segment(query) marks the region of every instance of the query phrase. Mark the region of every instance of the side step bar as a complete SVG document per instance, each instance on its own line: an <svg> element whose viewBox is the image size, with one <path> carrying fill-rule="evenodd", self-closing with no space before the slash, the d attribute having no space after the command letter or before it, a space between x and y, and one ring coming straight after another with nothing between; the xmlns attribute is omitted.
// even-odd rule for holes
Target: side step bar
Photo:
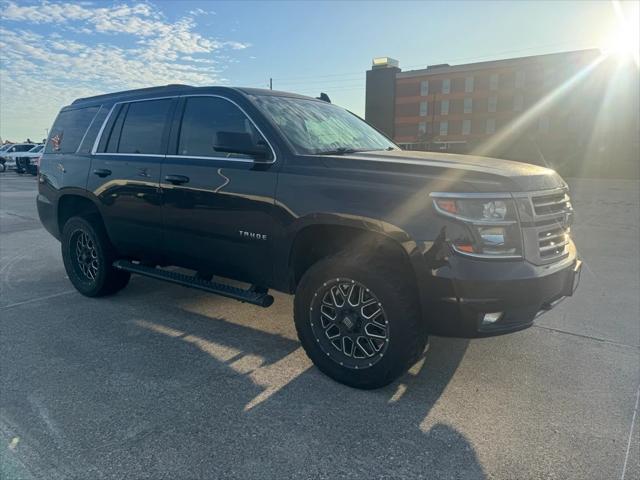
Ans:
<svg viewBox="0 0 640 480"><path fill-rule="evenodd" d="M249 289L243 289L225 284L213 282L177 272L150 267L124 260L118 260L113 263L114 268L149 277L216 294L243 302L249 303L263 307L267 307L271 306L274 300L272 296L268 294L266 289L253 286Z"/></svg>

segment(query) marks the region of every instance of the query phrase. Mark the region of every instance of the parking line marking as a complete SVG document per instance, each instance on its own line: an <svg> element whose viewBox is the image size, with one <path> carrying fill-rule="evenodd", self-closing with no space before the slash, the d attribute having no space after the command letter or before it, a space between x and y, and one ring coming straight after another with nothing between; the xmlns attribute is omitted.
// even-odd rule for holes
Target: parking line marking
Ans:
<svg viewBox="0 0 640 480"><path fill-rule="evenodd" d="M76 292L75 288L74 290L70 290L58 293L40 297L28 300L7 305L0 308L0 311L8 310L9 309L20 306L33 303L44 300L46 300Z"/></svg>
<svg viewBox="0 0 640 480"><path fill-rule="evenodd" d="M633 414L630 428L628 442L622 472L621 476L621 480L624 480L626 474L626 470L629 456L632 439L633 432L636 418L637 414L640 397L640 384L636 393L636 400Z"/></svg>
<svg viewBox="0 0 640 480"><path fill-rule="evenodd" d="M593 340L612 345L631 348L637 349L640 348L640 345L627 344L589 335L572 332L551 327L543 325L535 324L531 326L537 328L538 328L558 333L574 336L586 339Z"/></svg>

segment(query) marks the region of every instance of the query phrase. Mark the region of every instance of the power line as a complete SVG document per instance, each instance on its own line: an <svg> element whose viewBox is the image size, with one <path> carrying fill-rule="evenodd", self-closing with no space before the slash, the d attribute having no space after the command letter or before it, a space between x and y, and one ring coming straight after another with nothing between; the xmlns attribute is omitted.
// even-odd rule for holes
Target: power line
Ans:
<svg viewBox="0 0 640 480"><path fill-rule="evenodd" d="M420 67L425 68L429 64L433 64L449 62L468 61L488 59L501 55L512 53L516 53L535 50L545 48L563 46L577 43L577 41L568 41L517 49L513 49L476 56L451 58L439 61L431 61L424 63L403 66L406 69L416 68ZM299 81L297 80L306 78L315 79L347 77L352 77L362 75L366 70L347 72L329 74L309 75L286 77L274 77L272 80L276 83L276 87L279 85L290 85L311 83L313 82ZM263 84L264 80L258 80L249 83L254 84ZM312 83L323 83L322 79ZM345 79L345 81L350 81L356 79Z"/></svg>

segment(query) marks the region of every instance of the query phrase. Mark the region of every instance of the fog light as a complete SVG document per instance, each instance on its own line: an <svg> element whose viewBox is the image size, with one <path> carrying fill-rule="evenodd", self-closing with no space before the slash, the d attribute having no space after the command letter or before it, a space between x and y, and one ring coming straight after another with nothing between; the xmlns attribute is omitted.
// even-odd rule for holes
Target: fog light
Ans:
<svg viewBox="0 0 640 480"><path fill-rule="evenodd" d="M491 312L493 313L488 313L484 314L482 322L482 325L489 325L494 323L501 319L503 315L503 312Z"/></svg>

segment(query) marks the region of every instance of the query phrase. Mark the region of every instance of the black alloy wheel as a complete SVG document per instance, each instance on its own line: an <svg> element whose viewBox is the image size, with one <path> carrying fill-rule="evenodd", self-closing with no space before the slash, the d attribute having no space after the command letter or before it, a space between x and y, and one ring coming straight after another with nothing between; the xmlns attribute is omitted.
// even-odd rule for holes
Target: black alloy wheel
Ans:
<svg viewBox="0 0 640 480"><path fill-rule="evenodd" d="M382 304L371 290L364 285L350 278L337 278L323 284L315 293L310 308L310 326L316 340L322 350L333 360L340 365L348 368L359 369L369 368L383 358L389 342L389 325Z"/></svg>
<svg viewBox="0 0 640 480"><path fill-rule="evenodd" d="M421 311L412 273L397 257L372 256L366 252L345 251L318 261L304 273L297 286L294 302L294 320L299 339L308 356L321 371L336 381L357 388L366 389L379 388L389 384L403 374L423 354L427 339L426 327Z"/></svg>
<svg viewBox="0 0 640 480"><path fill-rule="evenodd" d="M67 274L74 287L85 296L95 297L113 294L126 286L130 278L130 273L115 269L112 264L118 257L105 231L101 221L96 215L88 218L78 217L73 217L66 222L63 229L61 241L62 256Z"/></svg>

